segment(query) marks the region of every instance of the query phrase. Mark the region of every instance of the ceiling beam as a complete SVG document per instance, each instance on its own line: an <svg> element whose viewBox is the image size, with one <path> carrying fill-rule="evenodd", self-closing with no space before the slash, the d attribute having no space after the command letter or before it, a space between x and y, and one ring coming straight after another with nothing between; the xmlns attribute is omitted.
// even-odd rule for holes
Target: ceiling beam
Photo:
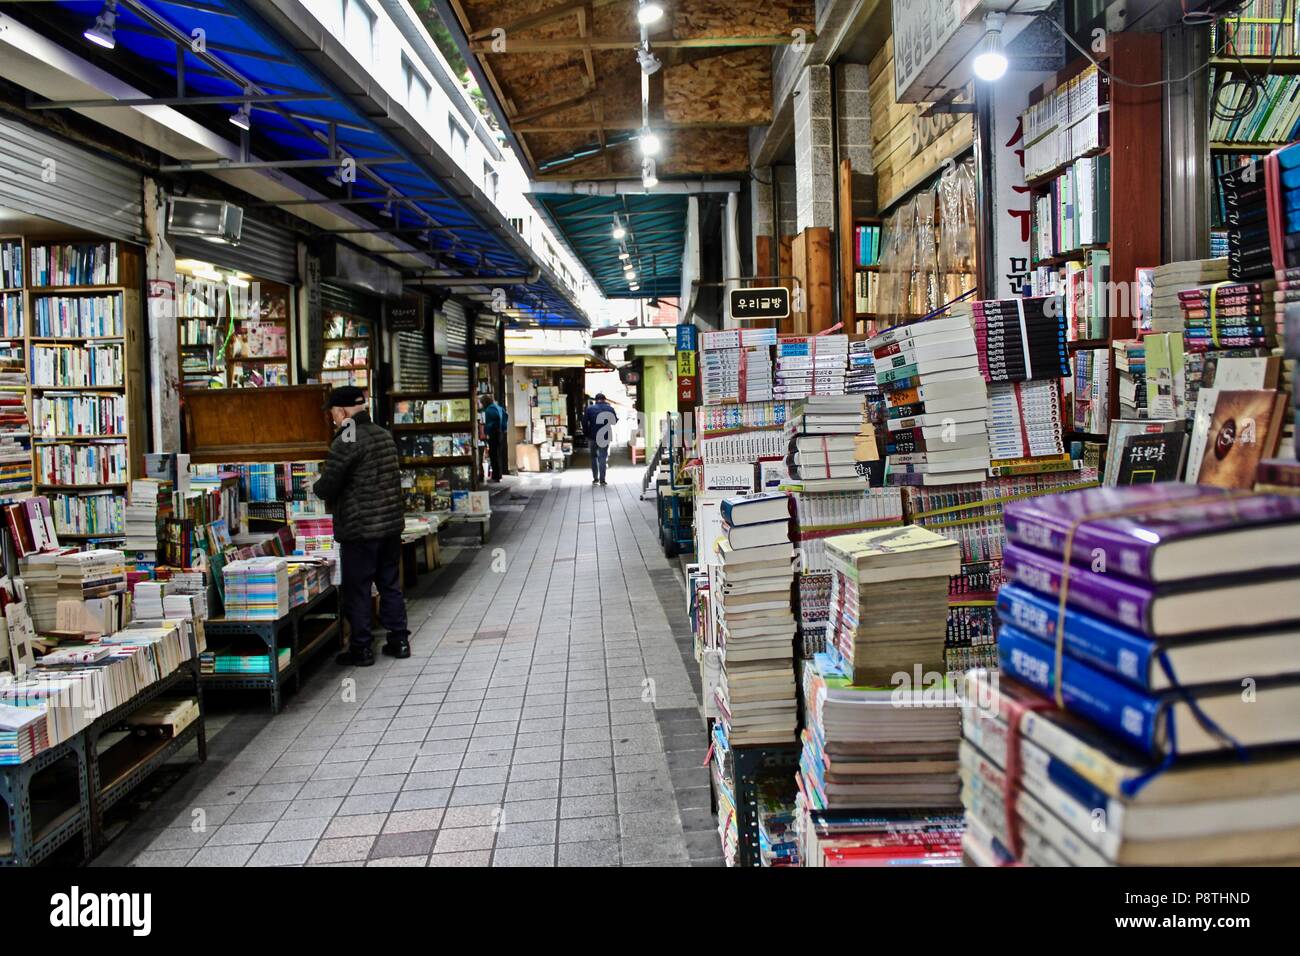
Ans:
<svg viewBox="0 0 1300 956"><path fill-rule="evenodd" d="M583 132L595 130L600 126L605 130L631 130L640 129L640 119L605 120L601 125L595 120L585 122L577 120L553 125L540 123L511 123L517 133ZM652 123L656 131L679 129L714 128L744 128L755 125L760 125L747 120L726 121L706 120L691 122L666 122L652 118Z"/></svg>
<svg viewBox="0 0 1300 956"><path fill-rule="evenodd" d="M492 43L476 42L471 44L471 50L480 57L528 53L593 50L625 50L634 51L640 47L640 38L588 37L580 38L558 38L519 39L507 42L503 49L494 49ZM720 47L782 46L794 44L797 38L789 34L673 39L652 39L652 48L656 50L681 49L698 49ZM810 32L802 41L810 43L814 36Z"/></svg>
<svg viewBox="0 0 1300 956"><path fill-rule="evenodd" d="M469 33L469 40L480 41L490 38L495 30L499 29L503 30L506 44L510 44L510 34L544 25L577 13L585 8L604 7L618 0L585 0L585 2L565 3L549 9L502 24L482 28Z"/></svg>

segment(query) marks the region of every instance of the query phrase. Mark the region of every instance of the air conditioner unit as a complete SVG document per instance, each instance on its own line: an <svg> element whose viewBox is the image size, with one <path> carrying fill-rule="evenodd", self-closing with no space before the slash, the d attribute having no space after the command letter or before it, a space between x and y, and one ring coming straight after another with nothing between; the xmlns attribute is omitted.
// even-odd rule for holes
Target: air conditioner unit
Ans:
<svg viewBox="0 0 1300 956"><path fill-rule="evenodd" d="M233 244L238 243L242 230L243 210L225 201L175 197L170 197L167 230L170 235L196 236L213 242Z"/></svg>

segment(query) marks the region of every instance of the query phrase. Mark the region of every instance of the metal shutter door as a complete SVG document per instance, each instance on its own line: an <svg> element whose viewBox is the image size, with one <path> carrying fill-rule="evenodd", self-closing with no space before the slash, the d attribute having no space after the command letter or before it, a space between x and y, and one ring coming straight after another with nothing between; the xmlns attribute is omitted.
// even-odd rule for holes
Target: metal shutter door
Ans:
<svg viewBox="0 0 1300 956"><path fill-rule="evenodd" d="M452 298L445 302L442 308L447 336L447 351L441 362L441 391L452 393L469 391L469 364L468 359L469 339L468 316L463 306Z"/></svg>
<svg viewBox="0 0 1300 956"><path fill-rule="evenodd" d="M178 236L171 239L177 255L212 262L248 273L257 277L293 285L298 283L297 243L294 234L289 230L267 224L244 215L240 242L236 245L214 244L198 237Z"/></svg>
<svg viewBox="0 0 1300 956"><path fill-rule="evenodd" d="M113 238L137 242L143 241L143 176L128 167L109 160L46 133L0 117L0 205Z"/></svg>

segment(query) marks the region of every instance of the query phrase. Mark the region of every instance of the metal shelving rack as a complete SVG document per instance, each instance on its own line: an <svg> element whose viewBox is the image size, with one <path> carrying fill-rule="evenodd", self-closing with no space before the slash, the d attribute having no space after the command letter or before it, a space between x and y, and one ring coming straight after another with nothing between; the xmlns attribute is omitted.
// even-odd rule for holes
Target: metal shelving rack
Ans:
<svg viewBox="0 0 1300 956"><path fill-rule="evenodd" d="M332 586L306 602L291 609L287 615L273 621L229 620L225 618L213 618L204 623L210 644L213 638L254 636L263 641L269 651L270 673L200 674L200 683L213 688L270 690L272 714L278 713L281 706L282 688L292 678L295 690L299 685L301 666L322 648L329 645L331 637L337 639L341 632L341 603L338 587ZM290 662L282 670L278 666L278 651L287 646L291 651ZM304 622L313 627L318 623L323 624L318 633L307 630L304 644ZM326 604L333 606L331 611L322 610ZM287 640L281 638L287 631Z"/></svg>
<svg viewBox="0 0 1300 956"><path fill-rule="evenodd" d="M762 867L760 848L759 811L759 785L764 778L784 776L792 778L799 765L800 744L732 745L728 747L733 792L735 797L735 809L738 840L736 862L737 867ZM717 811L717 794L712 792L714 783L711 776L711 798L715 815Z"/></svg>
<svg viewBox="0 0 1300 956"><path fill-rule="evenodd" d="M32 866L44 860L80 832L83 860L104 843L103 814L191 741L197 741L199 761L206 761L207 755L204 707L196 645L191 634L189 659L170 674L118 707L104 714L71 738L41 752L25 763L0 767L0 798L8 807L10 852L0 855L0 866ZM198 702L199 715L196 720L175 737L159 739L149 751L116 772L106 783L102 778L101 754L97 752L99 741L136 710L188 681L192 683L192 691ZM36 775L71 757L77 761L77 800L35 832L30 788Z"/></svg>

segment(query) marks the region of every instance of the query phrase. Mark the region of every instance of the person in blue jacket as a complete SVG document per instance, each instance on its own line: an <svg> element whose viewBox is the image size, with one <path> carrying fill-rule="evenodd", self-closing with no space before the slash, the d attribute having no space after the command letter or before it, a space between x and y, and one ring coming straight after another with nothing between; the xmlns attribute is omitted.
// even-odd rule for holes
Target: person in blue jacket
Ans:
<svg viewBox="0 0 1300 956"><path fill-rule="evenodd" d="M499 483L505 470L506 450L505 442L508 414L503 406L490 393L484 397L484 427L489 449L490 481Z"/></svg>
<svg viewBox="0 0 1300 956"><path fill-rule="evenodd" d="M593 484L605 485L609 447L613 439L613 427L618 420L617 415L603 393L598 393L593 402L584 412L583 421L583 431L587 438L591 457Z"/></svg>

